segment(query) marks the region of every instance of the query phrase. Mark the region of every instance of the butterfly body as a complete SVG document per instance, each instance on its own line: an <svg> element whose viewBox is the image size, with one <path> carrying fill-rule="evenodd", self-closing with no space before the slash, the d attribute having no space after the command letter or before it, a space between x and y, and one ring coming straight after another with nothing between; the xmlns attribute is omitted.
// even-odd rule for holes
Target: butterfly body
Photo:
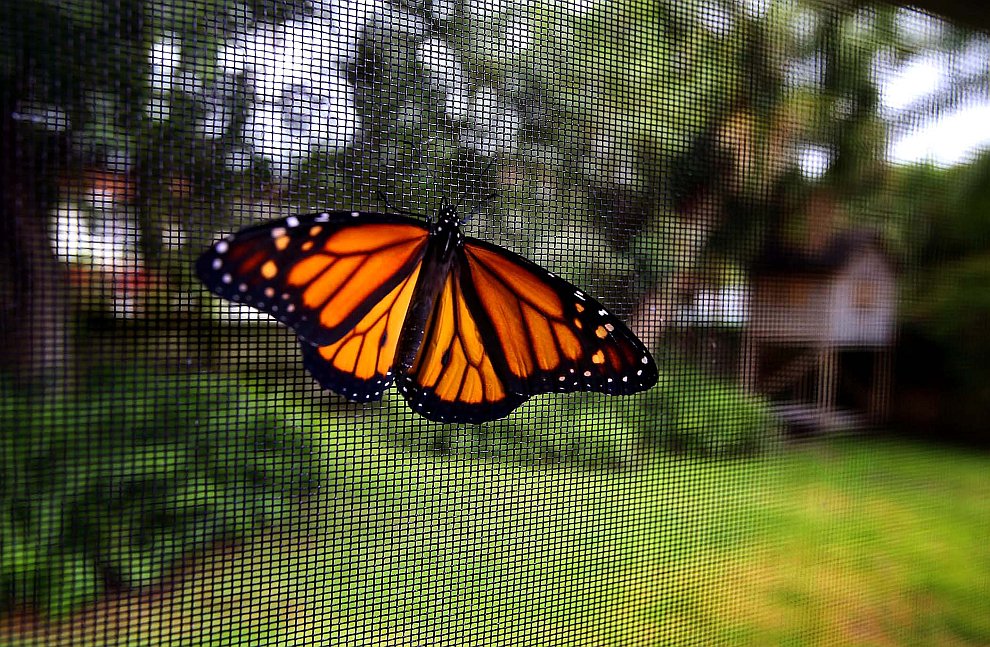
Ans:
<svg viewBox="0 0 990 647"><path fill-rule="evenodd" d="M438 213L429 231L427 247L424 252L422 266L413 293L409 309L398 344L395 368L398 372L407 372L413 365L424 335L427 322L436 300L443 287L443 281L449 274L458 254L463 246L465 238L460 229L460 222L455 210L451 208L443 208Z"/></svg>
<svg viewBox="0 0 990 647"><path fill-rule="evenodd" d="M530 397L542 393L587 390L621 395L644 390L656 383L659 370L645 347L625 325L577 287L507 249L463 235L455 209L443 208L429 224L407 215L339 211L287 218L246 229L214 244L195 264L200 279L217 295L265 311L294 330L300 339L305 365L321 385L357 402L377 401L393 381L412 408L427 418L443 422L482 422L503 417Z"/></svg>

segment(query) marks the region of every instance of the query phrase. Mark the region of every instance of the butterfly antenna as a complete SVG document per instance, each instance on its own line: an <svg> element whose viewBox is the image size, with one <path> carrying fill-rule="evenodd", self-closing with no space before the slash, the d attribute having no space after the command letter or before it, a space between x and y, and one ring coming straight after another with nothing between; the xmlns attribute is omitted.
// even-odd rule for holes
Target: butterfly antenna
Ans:
<svg viewBox="0 0 990 647"><path fill-rule="evenodd" d="M379 189L377 193L379 197L391 211L404 215L415 216L420 215L409 210L403 209L394 204L388 195L383 189Z"/></svg>
<svg viewBox="0 0 990 647"><path fill-rule="evenodd" d="M465 219L466 220L472 215L479 212L485 205L493 199L498 196L498 191L493 191L483 196L478 204ZM486 176L493 166L496 160L496 156L492 156L483 168L480 175L483 179ZM454 207L455 211L469 195L466 191L458 200Z"/></svg>

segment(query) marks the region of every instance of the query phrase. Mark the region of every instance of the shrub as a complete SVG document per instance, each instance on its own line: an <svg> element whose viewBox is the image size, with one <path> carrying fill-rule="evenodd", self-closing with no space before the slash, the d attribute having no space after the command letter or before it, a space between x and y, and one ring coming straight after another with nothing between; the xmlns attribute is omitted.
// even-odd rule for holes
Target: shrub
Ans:
<svg viewBox="0 0 990 647"><path fill-rule="evenodd" d="M183 556L219 540L232 540L283 517L295 497L310 490L320 479L308 440L268 408L255 392L236 382L201 376L160 376L141 369L119 370L96 369L83 382L76 394L62 397L32 397L7 385L0 388L0 529L0 608L28 605L58 616L90 601L109 587L131 588L156 581Z"/></svg>
<svg viewBox="0 0 990 647"><path fill-rule="evenodd" d="M428 421L415 414L395 395L386 398L389 408L395 412L402 422L388 425L385 434L387 440L414 451L453 455L527 465L570 464L588 468L619 467L637 461L639 444L635 427L629 423L626 413L617 400L609 401L597 394L554 394L530 399L503 420L482 425L441 424Z"/></svg>
<svg viewBox="0 0 990 647"><path fill-rule="evenodd" d="M708 376L677 356L660 363L666 368L656 388L627 397L610 398L595 394L550 395L529 400L501 422L483 425L440 425L420 418L392 395L390 407L403 422L387 425L386 438L412 450L530 464L564 463L584 466L617 468L639 463L650 449L658 446L670 451L708 457L723 457L754 454L769 448L779 436L779 423L763 398L744 392L738 385Z"/></svg>
<svg viewBox="0 0 990 647"><path fill-rule="evenodd" d="M945 400L938 422L940 427L947 427L962 439L983 444L990 442L990 432L986 420L986 403L990 395L990 336L985 332L990 317L990 254L984 252L941 264L931 269L921 281L910 303L906 318L907 327L916 338L914 342L923 341L931 344L939 351L940 371L928 366L912 366L917 374L911 376L912 381L921 382L929 381L939 389L941 398Z"/></svg>
<svg viewBox="0 0 990 647"><path fill-rule="evenodd" d="M725 457L757 454L771 448L780 436L780 424L767 403L760 397L746 392L735 383L708 375L683 358L672 355L660 364L665 368L657 388L638 396L640 407L653 412L659 424L653 428L640 428L645 441L669 451L708 457Z"/></svg>

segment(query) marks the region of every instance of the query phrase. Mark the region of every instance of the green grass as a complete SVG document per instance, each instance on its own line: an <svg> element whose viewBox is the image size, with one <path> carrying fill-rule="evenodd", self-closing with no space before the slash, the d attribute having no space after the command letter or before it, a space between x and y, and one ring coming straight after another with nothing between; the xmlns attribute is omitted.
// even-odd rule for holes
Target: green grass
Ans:
<svg viewBox="0 0 990 647"><path fill-rule="evenodd" d="M990 572L989 457L955 449L861 439L805 446L762 458L722 462L662 457L642 468L613 472L558 467L532 468L401 454L356 431L324 440L336 466L324 488L288 526L194 565L171 587L105 603L53 628L43 641L22 640L16 645L49 644L53 637L72 637L81 644L182 645L268 644L439 645L653 645L681 643L795 645L984 645L990 642Z"/></svg>

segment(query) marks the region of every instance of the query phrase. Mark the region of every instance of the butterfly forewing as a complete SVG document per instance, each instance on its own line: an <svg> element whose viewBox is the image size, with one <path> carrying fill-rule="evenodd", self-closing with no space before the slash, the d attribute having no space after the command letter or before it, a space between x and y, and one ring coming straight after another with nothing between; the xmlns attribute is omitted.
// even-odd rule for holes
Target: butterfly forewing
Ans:
<svg viewBox="0 0 990 647"><path fill-rule="evenodd" d="M223 298L249 305L268 313L295 331L301 339L315 345L328 345L339 341L354 330L377 304L387 297L420 266L428 238L428 229L416 219L397 215L349 212L331 212L288 218L246 229L217 243L201 256L196 265L197 274L207 287Z"/></svg>

